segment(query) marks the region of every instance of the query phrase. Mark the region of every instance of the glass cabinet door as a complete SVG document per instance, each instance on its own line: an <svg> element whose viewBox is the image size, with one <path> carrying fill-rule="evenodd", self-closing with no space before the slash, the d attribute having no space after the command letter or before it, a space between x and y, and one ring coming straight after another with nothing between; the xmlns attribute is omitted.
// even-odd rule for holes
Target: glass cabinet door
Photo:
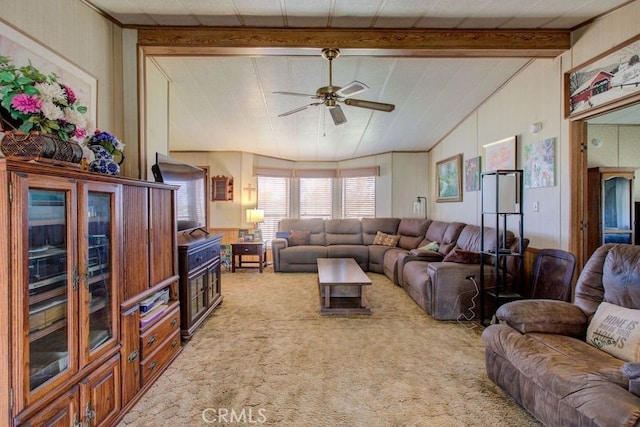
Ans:
<svg viewBox="0 0 640 427"><path fill-rule="evenodd" d="M202 313L206 307L206 303L205 299L206 295L206 290L207 270L202 270L189 279L189 294L190 298L189 303L189 314L192 321L195 321Z"/></svg>
<svg viewBox="0 0 640 427"><path fill-rule="evenodd" d="M117 201L118 187L109 185L90 185L81 192L80 205L80 233L83 238L79 248L80 260L80 272L83 284L80 295L81 307L81 332L80 350L84 357L82 361L86 363L109 347L107 343L115 343L117 332L116 325L117 314L114 310L117 306L115 292L115 276L117 272L114 256L117 256L114 250L115 227L114 223L117 210Z"/></svg>
<svg viewBox="0 0 640 427"><path fill-rule="evenodd" d="M74 271L70 238L70 203L69 191L52 189L29 188L27 205L28 215L28 274L28 315L27 322L28 338L25 344L28 348L29 361L28 368L28 390L33 391L47 382L72 368L70 361L73 354L71 340L74 322L70 317L73 305L73 289L72 283Z"/></svg>
<svg viewBox="0 0 640 427"><path fill-rule="evenodd" d="M603 243L632 243L633 224L632 211L632 182L629 178L621 177L613 177L608 179L603 180Z"/></svg>

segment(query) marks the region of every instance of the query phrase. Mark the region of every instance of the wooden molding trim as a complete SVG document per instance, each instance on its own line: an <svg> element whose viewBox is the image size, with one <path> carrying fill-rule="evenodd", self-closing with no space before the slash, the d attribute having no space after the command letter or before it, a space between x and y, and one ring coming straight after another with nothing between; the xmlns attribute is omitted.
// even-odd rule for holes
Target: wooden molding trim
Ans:
<svg viewBox="0 0 640 427"><path fill-rule="evenodd" d="M468 30L448 29L359 29L337 28L324 29L296 28L205 27L138 27L138 44L150 55L206 55L243 54L239 49L259 49L254 54L283 54L282 49L317 48L335 47L342 49L355 49L350 54L384 55L426 57L555 57L570 49L570 34L569 30L487 29Z"/></svg>

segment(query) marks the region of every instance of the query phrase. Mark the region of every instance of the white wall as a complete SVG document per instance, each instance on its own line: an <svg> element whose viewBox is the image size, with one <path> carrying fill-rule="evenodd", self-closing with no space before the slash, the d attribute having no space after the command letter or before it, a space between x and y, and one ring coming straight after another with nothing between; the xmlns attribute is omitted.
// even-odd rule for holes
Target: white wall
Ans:
<svg viewBox="0 0 640 427"><path fill-rule="evenodd" d="M588 167L634 167L638 169L635 173L634 192L634 201L640 201L640 126L600 125L588 125L587 137ZM594 138L602 142L601 146L597 147L592 144Z"/></svg>
<svg viewBox="0 0 640 427"><path fill-rule="evenodd" d="M97 116L97 127L117 135L126 145L127 158L122 168L123 175L138 176L137 153L138 147L137 132L125 133L124 80L128 82L127 92L132 91L137 96L137 76L129 67L126 73L123 69L123 57L135 51L136 37L123 38L123 30L80 1L76 0L0 0L0 14L2 20L24 33L95 77L98 83ZM129 100L128 106L136 112L136 103Z"/></svg>
<svg viewBox="0 0 640 427"><path fill-rule="evenodd" d="M546 247L567 249L569 244L570 205L569 146L568 135L570 122L563 117L564 92L562 86L564 73L618 44L640 33L640 2L633 3L609 15L596 20L591 24L573 33L572 38L574 45L570 51L555 59L540 59L533 61L473 114L459 125L451 134L431 150L430 168L434 170L436 162L462 151L465 159L482 154L482 145L516 134L519 138L518 155L518 168L524 164L523 146L553 136L556 140L556 186L525 190L523 195L524 233L531 241L530 246L538 248ZM454 218L460 221L479 224L479 200L476 194L464 193L462 203L439 203L431 208L433 218L446 220ZM528 133L529 124L541 121L543 130L535 135ZM431 175L430 194L435 195L435 179ZM533 201L539 202L539 212L533 212Z"/></svg>
<svg viewBox="0 0 640 427"><path fill-rule="evenodd" d="M144 138L142 142L141 159L145 174L140 177L144 179L153 180L153 176L151 171L151 167L155 162L155 153L168 154L169 150L169 131L168 127L169 101L169 82L167 78L160 70L154 61L147 58L144 65L145 86L144 99L143 103L144 107L144 127L145 131Z"/></svg>

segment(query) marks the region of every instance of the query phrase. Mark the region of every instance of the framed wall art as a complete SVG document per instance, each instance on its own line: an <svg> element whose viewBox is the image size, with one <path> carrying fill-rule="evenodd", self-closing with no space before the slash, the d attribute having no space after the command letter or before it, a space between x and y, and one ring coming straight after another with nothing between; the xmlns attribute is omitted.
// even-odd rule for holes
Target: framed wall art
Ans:
<svg viewBox="0 0 640 427"><path fill-rule="evenodd" d="M483 171L504 170L510 170L517 169L517 136L513 136L487 144L483 146Z"/></svg>
<svg viewBox="0 0 640 427"><path fill-rule="evenodd" d="M464 164L465 186L465 191L479 191L480 187L480 177L481 157L480 156L465 160Z"/></svg>
<svg viewBox="0 0 640 427"><path fill-rule="evenodd" d="M0 20L0 55L9 57L16 66L23 66L29 63L45 74L53 73L58 76L58 80L72 88L81 104L87 107L87 115L96 126L97 110L97 79L93 76L40 43Z"/></svg>
<svg viewBox="0 0 640 427"><path fill-rule="evenodd" d="M528 189L531 188L550 187L555 185L555 138L546 138L544 140L524 146L524 188Z"/></svg>
<svg viewBox="0 0 640 427"><path fill-rule="evenodd" d="M585 64L565 73L565 117L578 115L594 108L613 103L639 93L640 89L638 76L640 75L640 35L613 48Z"/></svg>
<svg viewBox="0 0 640 427"><path fill-rule="evenodd" d="M461 190L462 184L462 154L458 154L436 163L437 202L457 202L462 201L462 194Z"/></svg>

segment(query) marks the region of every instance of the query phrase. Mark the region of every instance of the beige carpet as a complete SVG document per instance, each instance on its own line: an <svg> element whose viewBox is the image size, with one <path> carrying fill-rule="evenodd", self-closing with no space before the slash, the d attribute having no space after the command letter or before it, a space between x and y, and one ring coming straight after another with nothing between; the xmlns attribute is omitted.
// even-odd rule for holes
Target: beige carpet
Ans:
<svg viewBox="0 0 640 427"><path fill-rule="evenodd" d="M479 328L469 329L470 323L439 322L430 318L399 288L395 286L384 276L370 273L374 284L367 289L372 316L320 316L316 273L273 273L270 268L262 274L252 270L223 274L224 301L185 347L181 354L120 424L126 426L274 425L299 426L528 426L540 425L487 378L484 366L484 355Z"/></svg>

